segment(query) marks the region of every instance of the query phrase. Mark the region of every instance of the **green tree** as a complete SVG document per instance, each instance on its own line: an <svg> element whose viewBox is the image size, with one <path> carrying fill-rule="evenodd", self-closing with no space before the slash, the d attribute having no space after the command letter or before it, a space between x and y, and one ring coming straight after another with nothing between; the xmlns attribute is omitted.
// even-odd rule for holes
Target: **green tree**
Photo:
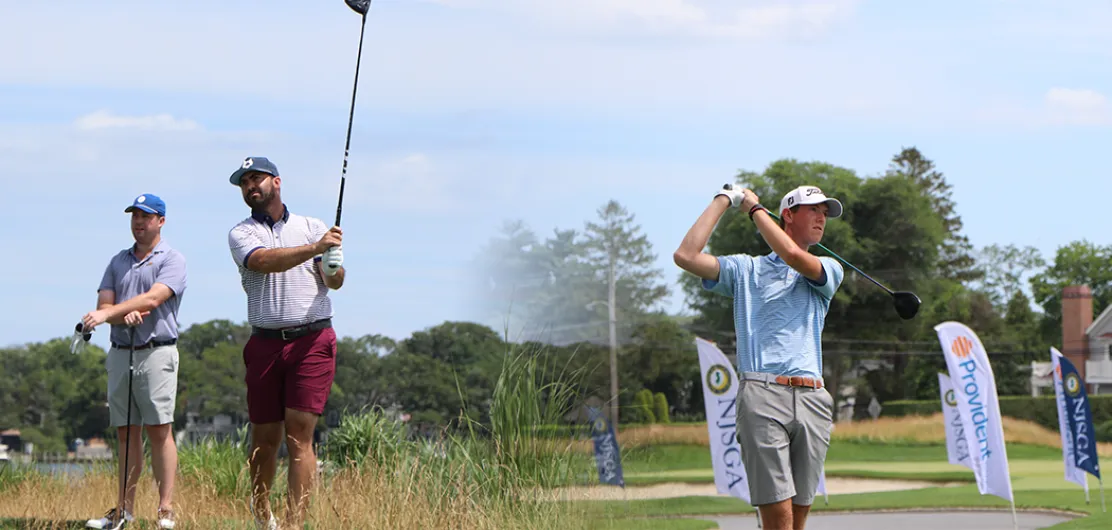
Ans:
<svg viewBox="0 0 1112 530"><path fill-rule="evenodd" d="M323 417L327 421L345 411L354 413L365 408L379 406L385 408L391 406L391 397L388 391L390 374L386 371L385 357L394 353L397 347L396 340L378 334L371 334L357 338L343 337L337 341L336 372L331 393Z"/></svg>
<svg viewBox="0 0 1112 530"><path fill-rule="evenodd" d="M598 209L599 221L586 223L584 248L587 252L586 260L597 272L600 286L606 287L605 302L601 296L586 307L604 307L608 313L610 351L611 399L611 421L618 423L619 419L620 385L618 377L618 343L623 339L618 335L617 324L619 318L633 324L643 316L644 312L662 301L668 294L667 286L658 283L662 273L652 267L656 259L646 235L642 233L639 225L635 224L635 216L614 199Z"/></svg>
<svg viewBox="0 0 1112 530"><path fill-rule="evenodd" d="M1058 248L1053 262L1049 267L1030 278L1034 301L1042 308L1044 316L1041 322L1041 335L1045 344L1059 344L1061 340L1061 299L1063 288L1072 285L1088 285L1093 293L1094 312L1098 312L1112 303L1112 245L1099 246L1085 240L1073 242Z"/></svg>
<svg viewBox="0 0 1112 530"><path fill-rule="evenodd" d="M942 277L963 282L977 280L982 272L977 268L972 246L965 235L961 233L963 225L960 217L956 212L956 204L952 199L952 187L935 167L934 162L928 159L915 147L904 148L892 159L889 174L904 175L919 184L924 195L928 197L933 208L942 218L946 235L941 247L937 266Z"/></svg>
<svg viewBox="0 0 1112 530"><path fill-rule="evenodd" d="M676 318L660 314L648 315L645 320L635 325L629 342L623 346L621 378L624 394L643 388L650 390L654 395L659 394L681 414L703 414L702 394L698 359L693 335Z"/></svg>
<svg viewBox="0 0 1112 530"><path fill-rule="evenodd" d="M241 424L247 421L246 387L244 381L246 371L243 361L243 345L229 342L218 342L204 349L198 358L191 355L180 355L176 423L184 421L185 413L194 412L205 418L223 414L232 418L234 423Z"/></svg>
<svg viewBox="0 0 1112 530"><path fill-rule="evenodd" d="M980 279L976 284L977 288L987 293L993 304L1003 311L1017 293L1025 291L1026 279L1032 274L1045 267L1046 263L1037 248L1031 246L1019 247L1013 244L1002 245L992 244L981 249L977 258Z"/></svg>
<svg viewBox="0 0 1112 530"><path fill-rule="evenodd" d="M416 332L399 343L396 351L385 357L384 373L390 374L390 392L395 402L403 412L410 413L415 422L423 423L448 424L463 415L471 420L483 423L487 422L493 388L508 346L491 328L476 323L448 321L426 330Z"/></svg>

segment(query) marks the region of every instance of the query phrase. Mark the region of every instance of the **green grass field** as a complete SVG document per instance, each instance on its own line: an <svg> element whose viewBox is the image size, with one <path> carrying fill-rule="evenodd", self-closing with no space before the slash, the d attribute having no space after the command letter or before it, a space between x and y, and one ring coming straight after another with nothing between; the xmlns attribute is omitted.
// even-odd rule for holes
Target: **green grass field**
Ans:
<svg viewBox="0 0 1112 530"><path fill-rule="evenodd" d="M835 441L829 452L826 469L828 477L849 477L933 481L964 484L901 491L829 495L829 506L819 500L814 507L814 511L843 510L982 508L1003 510L1001 517L1008 517L1010 504L1000 497L978 494L971 470L946 463L945 446L932 444L898 445ZM1064 479L1060 449L1033 445L1009 444L1007 449L1017 509L1049 509L1091 514L1053 527L1057 529L1083 529L1112 528L1112 514L1101 513L1099 485L1095 478L1089 477L1091 503L1086 505L1084 492L1079 486ZM600 529L718 528L714 522L697 519L698 515L753 514L753 508L740 499L694 496L667 499L587 502L584 509L591 511ZM623 454L623 469L628 487L674 482L714 483L708 447L692 445L662 445L638 448ZM682 519L666 519L677 516L695 517Z"/></svg>

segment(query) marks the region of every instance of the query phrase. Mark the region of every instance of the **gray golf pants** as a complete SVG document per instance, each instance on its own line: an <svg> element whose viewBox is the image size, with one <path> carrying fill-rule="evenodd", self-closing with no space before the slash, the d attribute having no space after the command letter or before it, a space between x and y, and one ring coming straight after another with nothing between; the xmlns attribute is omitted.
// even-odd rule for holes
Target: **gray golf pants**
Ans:
<svg viewBox="0 0 1112 530"><path fill-rule="evenodd" d="M159 425L173 422L176 399L179 362L179 355L175 344L134 351L134 372L131 384L131 400L128 399L129 349L110 348L106 362L108 381L108 398L111 426L116 427L126 426L129 403L131 408L131 425Z"/></svg>
<svg viewBox="0 0 1112 530"><path fill-rule="evenodd" d="M792 499L792 504L808 506L813 502L830 442L834 413L833 398L826 389L784 385L759 379L767 374L744 373L740 379L737 397L737 436L749 485L751 502L755 506Z"/></svg>

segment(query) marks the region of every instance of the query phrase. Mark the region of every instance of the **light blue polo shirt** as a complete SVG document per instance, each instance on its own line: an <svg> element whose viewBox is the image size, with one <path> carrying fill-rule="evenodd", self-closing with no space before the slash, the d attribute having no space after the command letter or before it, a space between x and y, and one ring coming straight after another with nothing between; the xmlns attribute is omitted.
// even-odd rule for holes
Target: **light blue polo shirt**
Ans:
<svg viewBox="0 0 1112 530"><path fill-rule="evenodd" d="M155 283L162 283L171 289L173 295L145 316L143 322L135 331L135 345L141 345L152 340L164 341L178 338L178 325L177 316L182 296L186 288L186 263L183 255L161 240L149 255L141 261L136 258L132 247L122 250L111 259L102 278L98 291L108 289L114 291L116 305L149 291ZM131 344L127 325L111 325L110 341L122 345Z"/></svg>
<svg viewBox="0 0 1112 530"><path fill-rule="evenodd" d="M826 274L825 281L820 285L810 280L784 262L776 253L761 256L731 255L717 257L720 267L719 280L702 280L704 289L733 299L733 309L737 348L737 372L762 372L780 375L822 377L822 360L821 337L829 305L844 277L842 265L832 257L819 257Z"/></svg>

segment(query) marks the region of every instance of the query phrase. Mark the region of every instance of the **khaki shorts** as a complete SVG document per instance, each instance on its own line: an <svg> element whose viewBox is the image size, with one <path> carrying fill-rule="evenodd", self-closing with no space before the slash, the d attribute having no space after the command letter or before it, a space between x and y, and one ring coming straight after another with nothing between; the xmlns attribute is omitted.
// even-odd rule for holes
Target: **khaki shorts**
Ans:
<svg viewBox="0 0 1112 530"><path fill-rule="evenodd" d="M134 372L131 383L131 425L161 425L173 422L176 400L179 363L179 355L175 344L134 351ZM127 425L129 372L129 349L110 348L106 362L108 378L108 398L111 427L121 427Z"/></svg>
<svg viewBox="0 0 1112 530"><path fill-rule="evenodd" d="M771 382L749 379L743 375L737 394L737 435L748 480L751 503L755 506L776 503L790 498L795 505L810 506L814 499L829 446L833 422L834 406L832 397L825 388L791 387Z"/></svg>

